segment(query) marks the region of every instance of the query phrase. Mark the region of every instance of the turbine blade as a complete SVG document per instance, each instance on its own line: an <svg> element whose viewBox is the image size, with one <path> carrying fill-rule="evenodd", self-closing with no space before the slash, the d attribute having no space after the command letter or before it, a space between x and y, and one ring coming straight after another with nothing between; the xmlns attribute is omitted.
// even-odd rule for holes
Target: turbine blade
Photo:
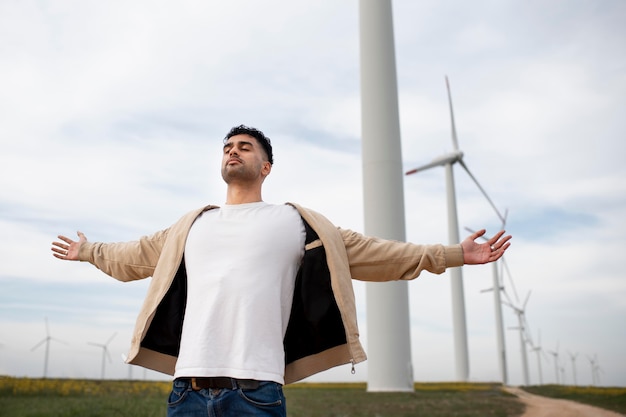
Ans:
<svg viewBox="0 0 626 417"><path fill-rule="evenodd" d="M518 310L512 303L511 303L505 300L502 301L502 305L503 304L509 307L515 311L517 314Z"/></svg>
<svg viewBox="0 0 626 417"><path fill-rule="evenodd" d="M519 299L513 279L505 259L503 256L502 258L501 258L504 269L506 270L509 281L513 289L513 292L516 300L519 302Z"/></svg>
<svg viewBox="0 0 626 417"><path fill-rule="evenodd" d="M510 297L506 291L507 290L503 290L503 293L506 299L509 304L512 304L511 298Z"/></svg>
<svg viewBox="0 0 626 417"><path fill-rule="evenodd" d="M452 139L454 150L458 151L459 149L458 140L456 130L455 123L451 93L448 77L445 77L446 83L447 91L449 107L451 122L452 135Z"/></svg>
<svg viewBox="0 0 626 417"><path fill-rule="evenodd" d="M43 344L49 339L47 338L44 339L38 343L33 347L32 346L31 351L33 351Z"/></svg>
<svg viewBox="0 0 626 417"><path fill-rule="evenodd" d="M105 346L109 344L113 339L116 336L117 332L115 332L108 340L105 344Z"/></svg>
<svg viewBox="0 0 626 417"><path fill-rule="evenodd" d="M529 300L530 294L531 296L531 292L530 290L527 294L527 295L523 304L523 309L525 310L527 304Z"/></svg>
<svg viewBox="0 0 626 417"><path fill-rule="evenodd" d="M473 180L494 210L496 213L498 217L503 224L505 223L505 219L499 211L482 186L480 184L474 176L470 171L461 158L458 162L465 170L472 180Z"/></svg>
<svg viewBox="0 0 626 417"><path fill-rule="evenodd" d="M63 343L61 344L68 345L68 342L61 340L56 338L50 337L50 340L54 340L56 342Z"/></svg>

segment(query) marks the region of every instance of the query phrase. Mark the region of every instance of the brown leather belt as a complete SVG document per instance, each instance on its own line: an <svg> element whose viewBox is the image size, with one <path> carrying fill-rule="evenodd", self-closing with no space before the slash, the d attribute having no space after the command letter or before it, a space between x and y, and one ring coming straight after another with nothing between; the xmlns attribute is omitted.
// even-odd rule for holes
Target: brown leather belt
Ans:
<svg viewBox="0 0 626 417"><path fill-rule="evenodd" d="M249 379L238 379L227 377L191 377L189 378L178 378L178 380L184 381L190 384L193 390L210 389L256 389L260 386L260 381Z"/></svg>

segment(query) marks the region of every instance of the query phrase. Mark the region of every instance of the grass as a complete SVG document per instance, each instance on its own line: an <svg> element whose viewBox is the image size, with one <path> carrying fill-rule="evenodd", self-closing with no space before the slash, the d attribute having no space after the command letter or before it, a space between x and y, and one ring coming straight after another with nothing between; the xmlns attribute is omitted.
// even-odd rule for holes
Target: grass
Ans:
<svg viewBox="0 0 626 417"><path fill-rule="evenodd" d="M524 408L514 397L502 391L500 384L464 384L460 383L440 384L416 384L414 393L366 393L366 384L299 384L285 388L288 405L288 413L290 417L370 417L385 416L408 417L417 415L427 417L485 417L490 416L511 417L521 415Z"/></svg>
<svg viewBox="0 0 626 417"><path fill-rule="evenodd" d="M417 384L414 393L366 393L366 384L295 384L285 388L289 417L343 417L410 416L441 417L445 416L472 417L498 416L503 417L519 416L524 408L514 397L502 391L499 384ZM126 417L141 417L164 416L166 412L166 401L171 385L167 382L72 380L62 379L36 379L0 377L0 416L25 417Z"/></svg>
<svg viewBox="0 0 626 417"><path fill-rule="evenodd" d="M37 379L0 377L0 416L23 417L122 417L126 416L149 417L163 417L165 413L165 403L170 387L169 382L75 380L67 379Z"/></svg>
<svg viewBox="0 0 626 417"><path fill-rule="evenodd" d="M524 390L530 393L547 397L571 400L610 410L626 415L626 388L622 387L586 387L574 386L552 385L543 385L539 386L533 386L523 387Z"/></svg>
<svg viewBox="0 0 626 417"><path fill-rule="evenodd" d="M367 393L365 384L321 384L296 384L285 387L289 417L371 417L384 416L405 417L418 415L424 417L516 417L522 414L524 407L515 397L503 391L500 384L482 383L417 383L413 393ZM23 417L163 417L166 413L166 402L171 383L162 381L111 381L56 379L37 379L0 377L0 416ZM622 413L626 413L626 388L594 388L551 386L524 387L531 393L583 402Z"/></svg>

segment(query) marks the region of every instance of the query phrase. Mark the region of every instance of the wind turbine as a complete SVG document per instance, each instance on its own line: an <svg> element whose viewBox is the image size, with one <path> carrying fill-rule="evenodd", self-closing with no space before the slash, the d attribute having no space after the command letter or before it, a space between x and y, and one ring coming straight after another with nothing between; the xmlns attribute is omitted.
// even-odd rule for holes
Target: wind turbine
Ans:
<svg viewBox="0 0 626 417"><path fill-rule="evenodd" d="M572 365L572 369L573 381L575 386L578 385L577 382L576 363L576 359L578 355L578 353L576 353L572 354L572 353L568 351L568 353L570 357Z"/></svg>
<svg viewBox="0 0 626 417"><path fill-rule="evenodd" d="M44 367L43 378L47 378L48 370L49 353L50 341L54 340L61 343L66 344L66 343L55 338L51 337L49 330L48 320L46 316L45 321L46 333L46 337L30 349L33 351L37 349L37 348L45 343L45 348Z"/></svg>
<svg viewBox="0 0 626 417"><path fill-rule="evenodd" d="M404 175L411 175L438 166L444 166L445 170L447 197L448 225L448 237L450 245L460 243L456 198L453 169L453 165L457 163L463 168L475 183L491 205L502 222L505 222L503 217L485 191L467 167L463 160L463 152L459 149L449 82L446 75L446 82L451 122L453 151L436 158L431 162L423 166L407 171ZM462 267L450 268L454 337L457 380L467 381L469 377L469 361L464 294L462 276Z"/></svg>
<svg viewBox="0 0 626 417"><path fill-rule="evenodd" d="M108 358L110 363L111 362L111 358L109 353L108 350L108 345L113 339L116 335L116 333L114 333L108 340L105 344L99 344L91 342L88 342L89 345L96 346L102 348L102 356L101 375L101 379L104 379L105 371L105 367L106 359Z"/></svg>
<svg viewBox="0 0 626 417"><path fill-rule="evenodd" d="M525 309L529 299L530 295L530 291L529 291L524 302L520 308L514 305L509 301L503 301L503 303L511 308L517 316L518 320L518 325L517 329L519 330L520 342L520 346L522 363L523 379L525 385L529 385L529 375L527 354L526 343L527 343L526 330L527 327L525 317Z"/></svg>
<svg viewBox="0 0 626 417"><path fill-rule="evenodd" d="M599 365L596 354L595 353L593 358L587 356L591 366L592 380L594 382L592 382L594 386L600 384L600 375L599 375L602 370Z"/></svg>
<svg viewBox="0 0 626 417"><path fill-rule="evenodd" d="M508 377L506 357L506 352L502 307L501 292L504 292L504 286L501 278L502 274L498 271L498 262L504 262L503 257L497 262L493 262L492 267L493 287L480 292L494 291L494 302L496 325L496 332L498 361L500 369L502 383L507 386L508 382ZM465 229L474 234L474 231L468 228ZM483 235L483 239L487 240L489 239Z"/></svg>
<svg viewBox="0 0 626 417"><path fill-rule="evenodd" d="M555 370L556 384L560 384L559 375L559 359L558 361L559 355L559 343L557 340L556 350L547 352L554 356Z"/></svg>
<svg viewBox="0 0 626 417"><path fill-rule="evenodd" d="M536 353L537 359L538 370L539 380L539 384L543 386L543 379L542 372L541 359L542 355L545 355L545 353L542 349L541 344L541 334L539 329L538 332L538 342L536 346L532 346L531 350Z"/></svg>
<svg viewBox="0 0 626 417"><path fill-rule="evenodd" d="M596 383L596 377L595 360L592 358L588 356L587 357L591 366L592 383L595 387Z"/></svg>

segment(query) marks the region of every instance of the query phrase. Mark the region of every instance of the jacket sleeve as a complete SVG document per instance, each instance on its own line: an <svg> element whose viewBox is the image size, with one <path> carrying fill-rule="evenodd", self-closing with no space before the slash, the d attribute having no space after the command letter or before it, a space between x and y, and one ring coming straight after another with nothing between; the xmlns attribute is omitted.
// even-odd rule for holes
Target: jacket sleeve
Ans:
<svg viewBox="0 0 626 417"><path fill-rule="evenodd" d="M438 244L434 245L420 245L365 236L352 230L339 229L347 252L352 279L367 281L379 281L410 280L418 277L423 270L437 274L443 273L446 268L459 266L463 265L463 252L460 244L447 246Z"/></svg>
<svg viewBox="0 0 626 417"><path fill-rule="evenodd" d="M81 247L79 253L79 260L89 262L105 273L116 279L123 281L129 281L141 279L152 276L168 233L169 229L167 229L148 236L143 237L136 241L125 242L121 243L99 243L85 242Z"/></svg>

